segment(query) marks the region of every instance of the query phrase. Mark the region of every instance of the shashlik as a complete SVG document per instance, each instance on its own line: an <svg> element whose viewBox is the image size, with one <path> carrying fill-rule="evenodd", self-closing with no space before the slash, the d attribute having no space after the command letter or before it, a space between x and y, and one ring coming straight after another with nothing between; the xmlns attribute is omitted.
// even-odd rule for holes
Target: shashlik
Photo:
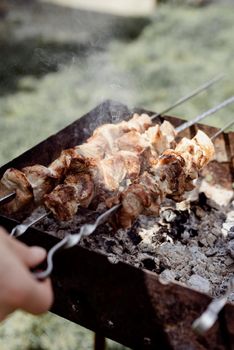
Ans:
<svg viewBox="0 0 234 350"><path fill-rule="evenodd" d="M79 173L79 166L76 161L72 160L70 168L64 184L59 185L50 193L45 196L45 206L60 220L70 220L76 213L79 206L87 207L92 202L105 202L108 207L121 201L122 205L118 215L118 220L121 226L126 227L130 227L137 216L143 212L158 214L161 202L165 197L169 197L175 200L180 201L184 192L192 189L193 185L192 181L198 177L198 172L214 157L214 148L213 144L207 135L199 130L195 137L191 140L184 137L174 150L170 149L164 151L158 159L154 158L147 165L145 169L141 168L138 174L132 180L129 173L127 178L131 184L121 192L121 182L124 177L118 164L118 154L114 156L109 168L110 172L108 174L108 169L104 172L105 177L103 177L102 169L106 159L91 165L90 164ZM112 188L108 187L109 182L104 178L108 175L116 183Z"/></svg>
<svg viewBox="0 0 234 350"><path fill-rule="evenodd" d="M171 198L177 201L182 201L184 192L194 189L193 180L197 178L199 171L214 157L214 145L206 134L199 130L195 137L191 140L184 137L174 150L166 150L159 158L156 164L147 172L145 172L118 197L122 205L117 216L117 219L122 227L129 228L137 217L142 213L152 213L158 215L162 201L167 197Z"/></svg>
<svg viewBox="0 0 234 350"><path fill-rule="evenodd" d="M135 178L139 175L143 165L147 159L158 156L163 150L173 145L176 133L172 125L166 121L159 125L153 126L150 117L146 114L139 115L135 113L129 121L124 121L117 124L106 124L99 127L94 131L92 136L84 144L62 151L61 155L47 167L40 165L35 165L23 168L22 171L12 168L7 170L4 174L0 182L0 197L15 190L16 192L16 198L3 206L6 213L13 213L20 210L29 203L33 201L37 204L43 201L45 194L49 193L53 188L61 182L68 173L68 180L63 181L66 185L70 180L69 170L76 164L79 168L78 172L81 177L82 168L87 169L87 163L92 164L99 164L99 175L108 189L113 191L125 177ZM93 166L91 171L95 171ZM58 192L61 193L60 187ZM118 179L114 178L118 175Z"/></svg>

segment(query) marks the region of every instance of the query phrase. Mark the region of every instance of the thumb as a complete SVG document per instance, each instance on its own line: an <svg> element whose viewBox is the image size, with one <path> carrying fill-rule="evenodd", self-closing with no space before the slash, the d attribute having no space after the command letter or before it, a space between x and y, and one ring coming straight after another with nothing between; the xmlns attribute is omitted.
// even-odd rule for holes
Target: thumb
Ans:
<svg viewBox="0 0 234 350"><path fill-rule="evenodd" d="M42 262L46 257L47 253L45 249L41 247L33 246L35 247L30 247L28 251L28 254L24 257L24 261L26 265L30 268L34 267Z"/></svg>

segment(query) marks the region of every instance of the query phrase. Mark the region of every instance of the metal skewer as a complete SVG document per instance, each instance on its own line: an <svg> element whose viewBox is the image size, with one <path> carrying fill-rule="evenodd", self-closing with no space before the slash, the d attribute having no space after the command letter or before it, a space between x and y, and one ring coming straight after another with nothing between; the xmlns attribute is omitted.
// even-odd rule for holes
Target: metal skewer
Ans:
<svg viewBox="0 0 234 350"><path fill-rule="evenodd" d="M8 194L3 197L0 198L0 206L2 203L2 205L10 201L15 198L16 194L16 192L12 192Z"/></svg>
<svg viewBox="0 0 234 350"><path fill-rule="evenodd" d="M181 98L165 109L160 112L153 115L151 117L152 120L161 115L163 115L171 110L187 101L193 97L194 97L202 92L206 90L217 82L223 79L225 75L223 74L219 74L219 75L210 80L194 90L192 92L185 96Z"/></svg>
<svg viewBox="0 0 234 350"><path fill-rule="evenodd" d="M65 249L70 248L74 246L79 243L79 242L83 236L88 236L94 232L98 226L106 221L112 213L113 213L119 208L121 204L117 204L100 215L97 219L93 224L86 224L82 225L79 231L79 233L75 234L71 234L66 237L55 245L50 249L47 255L47 266L46 270L38 272L33 273L36 278L40 280L47 278L49 276L53 269L53 257L56 252L61 249Z"/></svg>
<svg viewBox="0 0 234 350"><path fill-rule="evenodd" d="M232 96L216 106L201 114L191 120L184 123L180 126L175 129L177 130L175 131L180 132L193 125L197 123L208 116L209 116L215 113L234 102L234 96Z"/></svg>
<svg viewBox="0 0 234 350"><path fill-rule="evenodd" d="M223 127L216 133L211 137L211 141L212 140L214 139L218 136L224 131L229 128L234 124L234 120L230 122Z"/></svg>
<svg viewBox="0 0 234 350"><path fill-rule="evenodd" d="M203 334L207 331L214 325L218 318L219 313L223 308L226 304L230 295L230 294L234 292L234 278L232 278L229 282L228 288L224 296L221 297L213 300L208 306L206 310L202 313L202 315L193 322L192 327L195 332L202 335Z"/></svg>
<svg viewBox="0 0 234 350"><path fill-rule="evenodd" d="M225 75L224 74L220 74L208 81L199 87L197 88L187 95L183 97L171 105L161 112L151 116L151 119L153 119L160 115L162 115L176 107L187 101L193 97L206 90L217 82L223 79ZM2 205L10 201L15 197L16 193L14 192L13 192L1 198L0 199L0 205ZM193 122L196 123L196 120ZM193 121L192 119L191 122Z"/></svg>
<svg viewBox="0 0 234 350"><path fill-rule="evenodd" d="M10 233L10 236L14 236L17 237L23 234L27 231L27 229L40 221L46 217L50 214L44 207L38 207L37 209L33 211L31 215L27 218L20 224L15 226Z"/></svg>
<svg viewBox="0 0 234 350"><path fill-rule="evenodd" d="M79 233L75 234L69 235L50 249L47 256L47 266L46 270L38 272L33 273L37 279L42 280L49 276L53 269L53 257L55 253L61 249L65 249L70 248L74 246L79 243L80 239L84 236L88 236L92 234L100 224L105 222L111 214L117 210L122 204L118 204L113 207L102 214L98 217L94 224L84 224L80 229ZM229 294L234 291L234 277L231 281L230 286L225 296L212 302L202 316L194 322L193 327L197 332L201 332L205 331L211 327L217 319L219 311L223 308L227 301ZM234 122L233 121L225 126L214 135L213 134L212 139L216 137L226 129L230 127Z"/></svg>
<svg viewBox="0 0 234 350"><path fill-rule="evenodd" d="M93 224L85 224L80 228L79 233L75 234L71 234L66 237L50 249L47 256L47 266L46 270L38 272L33 273L36 278L41 280L48 277L52 271L53 267L53 257L56 252L61 249L65 249L70 248L79 243L80 239L84 236L88 236L94 232L98 226L106 221L110 215L116 211L122 204L117 204L100 215L97 219ZM195 330L201 332L207 329L212 326L216 319L219 312L227 301L227 297L234 288L234 277L231 282L232 283L226 295L222 298L213 301L210 305L205 313L199 319L195 321L193 326ZM29 227L47 216L49 213L45 211L41 213L36 219L34 217L37 210L35 210L30 222L30 218L27 219L29 223L25 222L12 230L11 235L15 235L18 236L24 233ZM211 137L213 139L226 129L230 127L234 122L234 121L230 122Z"/></svg>
<svg viewBox="0 0 234 350"><path fill-rule="evenodd" d="M13 229L10 234L12 236L17 236L21 235L26 232L27 229L34 224L38 222L50 214L50 212L45 212L44 210L44 213L37 216L36 214L39 209L40 213L42 209L42 207L40 207L34 211L30 216L30 217L26 219L23 223L18 225L14 228ZM234 96L205 112L201 115L197 117L196 118L200 117L205 115L206 116L213 114L219 110L234 102ZM229 123L220 130L214 135L212 136L212 140L213 139L226 129L233 125ZM185 123L181 126L179 128L183 127L183 125L187 123Z"/></svg>

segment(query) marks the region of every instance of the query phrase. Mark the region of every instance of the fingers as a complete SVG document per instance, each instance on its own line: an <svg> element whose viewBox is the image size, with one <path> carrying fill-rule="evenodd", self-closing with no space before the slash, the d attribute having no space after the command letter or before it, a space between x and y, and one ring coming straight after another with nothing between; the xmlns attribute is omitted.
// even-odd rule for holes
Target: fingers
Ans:
<svg viewBox="0 0 234 350"><path fill-rule="evenodd" d="M45 260L47 254L46 250L40 247L34 246L36 247L33 247L27 248L27 254L23 256L22 255L22 260L28 268L32 268L35 267L39 264L44 260Z"/></svg>
<svg viewBox="0 0 234 350"><path fill-rule="evenodd" d="M0 233L4 235L4 238L6 242L14 252L25 264L27 266L30 268L34 267L40 263L46 258L46 254L47 254L45 249L40 247L29 247L14 238L9 236L4 229L0 228Z"/></svg>
<svg viewBox="0 0 234 350"><path fill-rule="evenodd" d="M35 267L46 258L46 252L43 248L37 247L29 247L18 241L14 238L8 236L4 230L0 228L0 291L0 320L4 318L9 313L19 308L34 314L42 313L46 311L51 307L53 300L53 293L50 279L41 282L35 279L30 270L30 268Z"/></svg>
<svg viewBox="0 0 234 350"><path fill-rule="evenodd" d="M32 280L28 283L28 292L27 292L25 297L21 302L20 308L24 310L33 314L39 314L45 312L50 309L51 306L53 302L53 294L52 290L51 281L48 279L44 281L40 281Z"/></svg>

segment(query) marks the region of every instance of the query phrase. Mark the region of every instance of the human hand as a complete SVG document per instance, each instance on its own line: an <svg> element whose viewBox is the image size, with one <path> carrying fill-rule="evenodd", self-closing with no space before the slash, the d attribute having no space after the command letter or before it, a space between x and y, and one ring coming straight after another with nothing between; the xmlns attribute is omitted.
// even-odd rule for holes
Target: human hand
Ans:
<svg viewBox="0 0 234 350"><path fill-rule="evenodd" d="M3 228L0 228L0 321L4 319L10 313L17 309L23 310L33 314L39 314L48 310L53 302L53 295L50 278L43 281L36 280L29 269L35 267L46 258L46 251L40 247L29 247L18 241L14 238L8 235Z"/></svg>

